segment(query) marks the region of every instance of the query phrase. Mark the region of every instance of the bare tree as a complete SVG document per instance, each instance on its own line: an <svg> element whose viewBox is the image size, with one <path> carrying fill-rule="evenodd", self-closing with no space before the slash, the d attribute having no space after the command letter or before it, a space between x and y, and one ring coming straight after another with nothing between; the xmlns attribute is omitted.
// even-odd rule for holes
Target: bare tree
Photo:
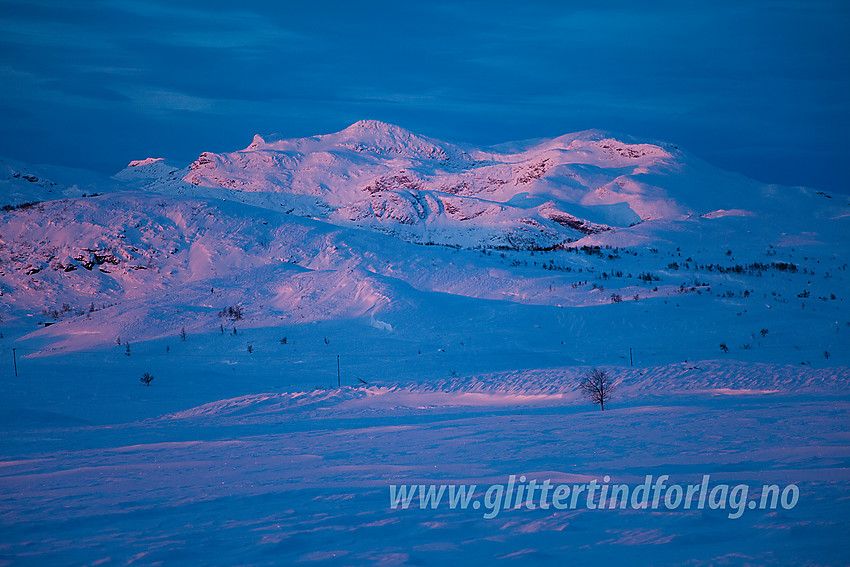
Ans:
<svg viewBox="0 0 850 567"><path fill-rule="evenodd" d="M585 375L579 385L580 390L586 398L595 403L599 403L602 411L604 411L604 403L610 400L615 388L613 380L608 376L606 371L594 368Z"/></svg>
<svg viewBox="0 0 850 567"><path fill-rule="evenodd" d="M141 378L141 382L145 384L147 386L149 386L151 381L154 379L154 376L147 372L145 372Z"/></svg>

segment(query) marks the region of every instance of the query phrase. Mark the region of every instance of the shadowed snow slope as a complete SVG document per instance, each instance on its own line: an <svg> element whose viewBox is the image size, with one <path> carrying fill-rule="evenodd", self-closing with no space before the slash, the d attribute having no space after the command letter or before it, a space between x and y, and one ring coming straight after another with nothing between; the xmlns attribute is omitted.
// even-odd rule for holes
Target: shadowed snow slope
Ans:
<svg viewBox="0 0 850 567"><path fill-rule="evenodd" d="M631 347L647 362L713 358L723 350L732 357L810 363L845 358L849 317L846 306L848 198L805 189L764 185L711 167L669 144L642 142L593 131L481 149L443 142L376 121L361 121L338 133L293 140L257 136L245 150L224 154L203 154L187 168L177 169L158 157L135 161L110 180L71 170L7 163L9 188L37 187L39 191L21 192L0 215L0 313L25 354L124 346L117 343L172 338L182 329L194 334L221 333L224 328L286 328L323 320L380 330L409 349L477 351L543 349L580 361L620 357ZM30 198L44 201L16 207L15 202ZM83 199L81 187L98 188ZM83 185L69 184L77 173Z"/></svg>
<svg viewBox="0 0 850 567"><path fill-rule="evenodd" d="M850 564L846 544L850 338L847 197L763 184L718 170L674 147L593 131L481 149L446 143L378 122L363 120L338 133L295 140L256 136L248 149L226 154L205 153L183 169L154 158L136 160L114 177L0 161L0 351L0 533L0 561L49 565L156 564L288 565L315 562L361 565L540 565ZM579 483L641 483L647 475L694 487L705 475L734 487L727 505L670 510L666 493L660 508L598 509L589 504L569 509L513 506L487 517L489 486L530 482ZM429 507L424 497L404 509L390 505L391 486L477 485L471 508ZM730 498L742 486L752 488L750 505L774 483L799 489L798 507L758 510ZM579 395L579 380L591 367L605 369L617 385L603 412Z"/></svg>
<svg viewBox="0 0 850 567"><path fill-rule="evenodd" d="M336 224L359 226L392 234L417 242L535 248L556 246L615 227L624 227L647 220L705 214L722 209L807 213L826 214L830 202L813 191L766 186L712 167L668 144L625 142L599 131L580 132L549 140L480 149L427 138L392 125L374 121L362 121L334 134L291 140L257 136L245 150L220 154L205 152L186 169L176 172L160 163L157 177L149 188L159 191L198 195L214 195L323 219ZM150 170L155 164L143 164L139 168Z"/></svg>

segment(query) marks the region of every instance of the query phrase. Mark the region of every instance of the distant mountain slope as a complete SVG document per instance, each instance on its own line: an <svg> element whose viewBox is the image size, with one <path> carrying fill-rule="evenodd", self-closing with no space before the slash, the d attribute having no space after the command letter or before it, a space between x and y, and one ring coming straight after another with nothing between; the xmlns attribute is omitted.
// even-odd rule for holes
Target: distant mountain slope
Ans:
<svg viewBox="0 0 850 567"><path fill-rule="evenodd" d="M670 145L625 141L597 131L481 149L439 142L384 123L362 121L338 133L295 140L256 137L248 149L228 154L205 154L182 170L156 157L135 161L113 177L23 164L11 165L9 184L35 187L26 200L44 202L0 210L0 322L33 351L48 352L113 347L118 340L138 342L173 336L183 327L194 333L222 333L224 326L260 329L325 321L378 328L416 346L449 335L490 345L514 344L514 329L524 329L530 345L558 352L568 347L573 357L611 347L686 348L705 357L719 354L719 343L743 356L763 342L790 362L801 361L795 347L808 348L806 357L834 356L848 325L847 266L850 199L806 189L765 185L717 169ZM227 308L239 306L238 324Z"/></svg>
<svg viewBox="0 0 850 567"><path fill-rule="evenodd" d="M0 206L16 206L27 203L90 195L96 193L110 192L117 188L117 184L104 175L87 170L47 165L35 165L0 157Z"/></svg>
<svg viewBox="0 0 850 567"><path fill-rule="evenodd" d="M811 216L829 216L830 201L812 190L771 187L713 167L671 145L618 140L610 134L594 130L565 135L558 138L484 148L457 145L421 136L399 127L375 121L360 121L337 133L298 139L256 136L245 150L221 154L206 152L180 172L157 161L128 168L115 177L149 181L147 189L174 194L221 197L345 225L363 227L421 243L537 249L564 245L586 236L651 220L674 219L723 211L782 212L793 210Z"/></svg>

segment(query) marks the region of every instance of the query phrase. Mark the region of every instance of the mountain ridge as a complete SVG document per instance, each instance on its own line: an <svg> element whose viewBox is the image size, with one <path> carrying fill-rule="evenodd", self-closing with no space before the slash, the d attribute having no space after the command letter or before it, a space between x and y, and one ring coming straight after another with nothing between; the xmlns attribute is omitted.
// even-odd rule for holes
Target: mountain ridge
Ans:
<svg viewBox="0 0 850 567"><path fill-rule="evenodd" d="M621 141L601 129L577 132L553 138L481 148L439 141L384 122L363 120L335 133L296 139L256 135L245 149L227 153L204 152L186 168L152 175L142 188L173 194L204 195L202 187L215 195L346 225L387 233L412 242L457 245L540 249L567 245L599 230L622 228L650 220L682 218L722 210L759 210L759 199L775 200L767 186L735 174L718 170L669 144Z"/></svg>
<svg viewBox="0 0 850 567"><path fill-rule="evenodd" d="M446 155L469 156L452 162L431 150L438 143L383 124L366 122L326 137L263 143L228 154L207 154L209 168L180 167L160 158L139 159L113 177L96 180L85 193L72 174L21 164L10 166L6 186L53 187L36 202L8 205L0 214L0 318L21 349L36 355L115 347L116 343L166 340L185 328L192 334L221 333L226 325L246 329L300 329L307 324L334 324L351 332L390 333L411 344L449 331L465 344L486 340L488 344L511 344L514 328L546 328L545 348L558 353L568 341L572 358L584 360L574 349L599 352L598 344L644 344L647 338L688 349L692 356L712 357L721 341L752 346L762 326L785 342L784 361L799 362L794 346L807 345L809 360L841 338L847 315L844 293L850 199L807 189L766 185L717 169L671 146L620 142L600 131L577 133L505 151L443 145ZM536 352L538 340L532 331L527 347ZM245 318L231 321L234 306ZM758 356L742 346L738 356ZM195 174L205 185L185 181ZM400 142L416 150L398 152ZM37 173L38 183L22 178Z"/></svg>

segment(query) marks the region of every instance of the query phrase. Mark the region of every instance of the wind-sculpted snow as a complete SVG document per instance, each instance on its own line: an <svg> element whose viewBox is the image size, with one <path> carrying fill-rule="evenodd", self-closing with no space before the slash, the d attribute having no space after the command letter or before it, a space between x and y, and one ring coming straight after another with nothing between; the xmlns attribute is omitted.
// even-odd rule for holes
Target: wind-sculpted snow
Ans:
<svg viewBox="0 0 850 567"><path fill-rule="evenodd" d="M627 185L625 176L639 174L654 165L670 162L674 155L653 144L627 144L595 133L559 138L516 153L466 147L427 138L392 125L364 120L338 133L293 140L257 136L245 150L224 154L204 153L180 174L183 182L196 186L232 191L313 198L313 204L303 211L296 200L295 208L304 214L393 234L412 241L451 244L478 244L516 248L541 248L555 246L610 227L606 223L680 213L680 208L660 205L666 198L664 190ZM617 201L633 204L632 216L608 214L605 207ZM177 179L162 175L155 185L162 190L180 190ZM604 179L609 184L619 182L618 190L592 185ZM282 198L277 206L292 208L290 199ZM120 175L131 178L133 166Z"/></svg>
<svg viewBox="0 0 850 567"><path fill-rule="evenodd" d="M138 159L111 179L60 168L0 162L0 187L8 190L0 212L0 435L0 560L38 564L292 564L321 561L351 564L491 564L494 557L522 564L697 564L845 564L850 365L848 296L848 198L807 189L763 185L711 167L675 147L592 131L483 149L443 142L378 122L363 121L335 134L293 140L258 135L245 151L204 155L182 169L160 158ZM573 484L610 479L637 487L647 474L686 486L704 479L760 490L774 483L799 489L799 506L774 510L691 509L507 508L491 518L476 507L393 507L387 498L390 486L478 485L477 498L512 478ZM592 369L607 371L616 389L603 410L583 397L579 383Z"/></svg>
<svg viewBox="0 0 850 567"><path fill-rule="evenodd" d="M153 158L136 161L115 177L156 191L195 196L215 196L320 219L336 224L366 228L414 242L472 246L498 246L516 249L536 249L562 246L586 236L655 219L674 219L709 214L722 209L761 212L785 210L794 202L794 208L822 215L831 203L812 191L764 186L742 177L717 170L669 144L625 142L599 131L578 132L550 140L481 148L448 143L415 134L400 127L374 121L361 121L340 132L300 139L255 136L248 148L230 153L205 153L181 171ZM842 199L839 211L848 204Z"/></svg>
<svg viewBox="0 0 850 567"><path fill-rule="evenodd" d="M334 389L255 394L217 401L158 417L155 421L176 421L185 420L235 424L254 424L282 422L302 413L317 416L335 417L392 412L402 409L435 411L456 408L486 408L582 405L586 402L579 389L580 380L588 371L588 367L568 367L492 373L444 379L419 379L409 382L382 381ZM616 398L621 404L663 395L694 395L737 396L821 394L828 395L846 391L850 385L850 368L844 367L814 369L762 363L746 364L717 361L704 361L698 364L686 363L641 368L611 367L607 369L615 385Z"/></svg>
<svg viewBox="0 0 850 567"><path fill-rule="evenodd" d="M681 360L671 345L680 340L704 359L725 351L750 358L779 355L786 363L841 356L846 322L848 198L805 189L763 185L714 168L667 144L646 143L595 131L483 149L443 142L375 121L361 121L338 133L299 139L259 136L244 151L204 155L182 170L159 158L140 159L83 197L82 185L67 185L72 170L9 163L9 187L35 186L34 202L9 204L0 216L0 318L21 329L33 351L56 353L175 336L182 328L192 333L221 333L223 327L264 328L343 320L428 342L437 328L473 335L482 324L494 331L493 341L504 341L510 329L498 321L539 329L558 348L598 351L600 343L620 353L632 346L663 361ZM245 316L229 322L219 314L237 305Z"/></svg>

